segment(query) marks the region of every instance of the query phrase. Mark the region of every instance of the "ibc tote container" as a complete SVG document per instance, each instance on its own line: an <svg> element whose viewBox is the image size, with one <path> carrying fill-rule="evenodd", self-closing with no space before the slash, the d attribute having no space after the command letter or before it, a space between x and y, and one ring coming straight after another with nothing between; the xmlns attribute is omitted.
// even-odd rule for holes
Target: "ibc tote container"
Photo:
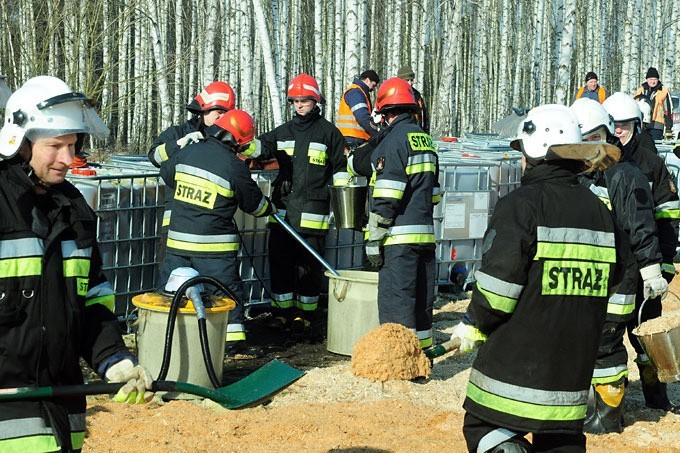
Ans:
<svg viewBox="0 0 680 453"><path fill-rule="evenodd" d="M103 271L116 291L115 314L127 317L131 310L131 297L137 294L154 290L158 269L156 254L159 240L162 217L164 184L156 171L146 173L142 170L132 170L127 166L113 165L100 165L96 175L85 176L74 174L67 175L67 179L79 189L98 216L97 239L102 257Z"/></svg>

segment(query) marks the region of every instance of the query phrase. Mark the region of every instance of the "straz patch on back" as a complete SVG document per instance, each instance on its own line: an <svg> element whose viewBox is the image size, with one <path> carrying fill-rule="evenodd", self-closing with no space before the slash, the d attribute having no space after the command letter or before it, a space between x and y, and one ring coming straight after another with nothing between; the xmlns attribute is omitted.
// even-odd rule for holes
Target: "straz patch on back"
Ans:
<svg viewBox="0 0 680 453"><path fill-rule="evenodd" d="M424 133L408 133L407 136L408 142L412 150L417 151L435 151L433 144L432 138L428 134Z"/></svg>
<svg viewBox="0 0 680 453"><path fill-rule="evenodd" d="M544 266L542 280L542 295L559 295L593 297L607 297L610 265L605 263L568 261L544 261Z"/></svg>
<svg viewBox="0 0 680 453"><path fill-rule="evenodd" d="M217 192L210 187L203 186L177 181L177 185L174 198L177 200L203 207L211 210L214 206L216 199Z"/></svg>

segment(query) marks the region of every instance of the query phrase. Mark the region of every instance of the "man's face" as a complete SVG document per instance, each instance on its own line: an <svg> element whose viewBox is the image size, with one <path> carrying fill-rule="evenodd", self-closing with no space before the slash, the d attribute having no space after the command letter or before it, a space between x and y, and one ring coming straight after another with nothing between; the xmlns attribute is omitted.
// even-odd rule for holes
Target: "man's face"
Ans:
<svg viewBox="0 0 680 453"><path fill-rule="evenodd" d="M629 142L632 137L634 126L633 122L627 122L625 123L615 123L615 133L623 145L625 145Z"/></svg>
<svg viewBox="0 0 680 453"><path fill-rule="evenodd" d="M301 116L305 116L311 112L316 103L313 99L293 99L293 103L296 113Z"/></svg>
<svg viewBox="0 0 680 453"><path fill-rule="evenodd" d="M368 79L364 79L364 82L367 86L369 90L369 92L372 92L375 88L377 86L377 82L371 80L367 78Z"/></svg>
<svg viewBox="0 0 680 453"><path fill-rule="evenodd" d="M214 125L217 120L223 116L226 112L227 111L216 109L218 110L212 110L203 114L203 120L204 124L208 127Z"/></svg>
<svg viewBox="0 0 680 453"><path fill-rule="evenodd" d="M656 87L658 85L659 81L659 79L655 77L649 77L651 78L647 78L646 81L649 87L652 88Z"/></svg>
<svg viewBox="0 0 680 453"><path fill-rule="evenodd" d="M75 146L77 139L77 134L70 134L52 138L40 138L35 140L31 145L31 158L29 163L35 174L45 185L49 186L62 183L75 156Z"/></svg>
<svg viewBox="0 0 680 453"><path fill-rule="evenodd" d="M594 91L597 86L598 82L598 80L596 79L591 79L586 82L586 84L587 86L590 91Z"/></svg>
<svg viewBox="0 0 680 453"><path fill-rule="evenodd" d="M595 131L590 134L591 135L585 136L583 137L583 141L592 142L600 142L605 141L606 137L606 134L604 128L600 128Z"/></svg>

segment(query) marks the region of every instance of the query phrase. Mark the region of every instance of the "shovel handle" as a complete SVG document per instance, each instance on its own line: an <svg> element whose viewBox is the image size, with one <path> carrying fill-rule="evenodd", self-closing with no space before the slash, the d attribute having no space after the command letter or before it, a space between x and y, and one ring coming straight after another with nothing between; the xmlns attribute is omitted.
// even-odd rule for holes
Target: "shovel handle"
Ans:
<svg viewBox="0 0 680 453"><path fill-rule="evenodd" d="M439 357L451 351L459 349L460 345L460 338L455 338L435 346L429 350L425 351L425 355L429 358L434 358Z"/></svg>
<svg viewBox="0 0 680 453"><path fill-rule="evenodd" d="M280 215L276 213L272 215L275 220L294 238L310 253L333 275L337 277L341 275L315 250L286 222Z"/></svg>

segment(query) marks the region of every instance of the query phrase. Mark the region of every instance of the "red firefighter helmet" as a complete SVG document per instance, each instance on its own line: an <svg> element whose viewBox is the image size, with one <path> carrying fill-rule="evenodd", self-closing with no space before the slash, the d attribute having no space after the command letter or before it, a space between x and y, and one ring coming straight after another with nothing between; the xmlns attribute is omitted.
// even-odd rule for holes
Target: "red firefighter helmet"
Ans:
<svg viewBox="0 0 680 453"><path fill-rule="evenodd" d="M252 142L255 136L255 122L251 115L242 110L230 110L218 119L214 125L218 128L227 133L227 134L219 132L215 136L224 143L238 148L242 148Z"/></svg>
<svg viewBox="0 0 680 453"><path fill-rule="evenodd" d="M398 107L408 109L413 109L417 108L415 100L410 84L405 80L398 77L392 77L383 83L378 90L376 104L376 109L379 114L392 108Z"/></svg>
<svg viewBox="0 0 680 453"><path fill-rule="evenodd" d="M206 112L217 109L228 111L235 109L235 93L231 86L225 82L221 81L217 81L209 84L196 96L195 100L197 102L201 112Z"/></svg>
<svg viewBox="0 0 680 453"><path fill-rule="evenodd" d="M287 96L288 101L291 101L295 99L310 99L320 103L321 95L317 81L312 76L303 73L293 78L290 82L288 87Z"/></svg>

